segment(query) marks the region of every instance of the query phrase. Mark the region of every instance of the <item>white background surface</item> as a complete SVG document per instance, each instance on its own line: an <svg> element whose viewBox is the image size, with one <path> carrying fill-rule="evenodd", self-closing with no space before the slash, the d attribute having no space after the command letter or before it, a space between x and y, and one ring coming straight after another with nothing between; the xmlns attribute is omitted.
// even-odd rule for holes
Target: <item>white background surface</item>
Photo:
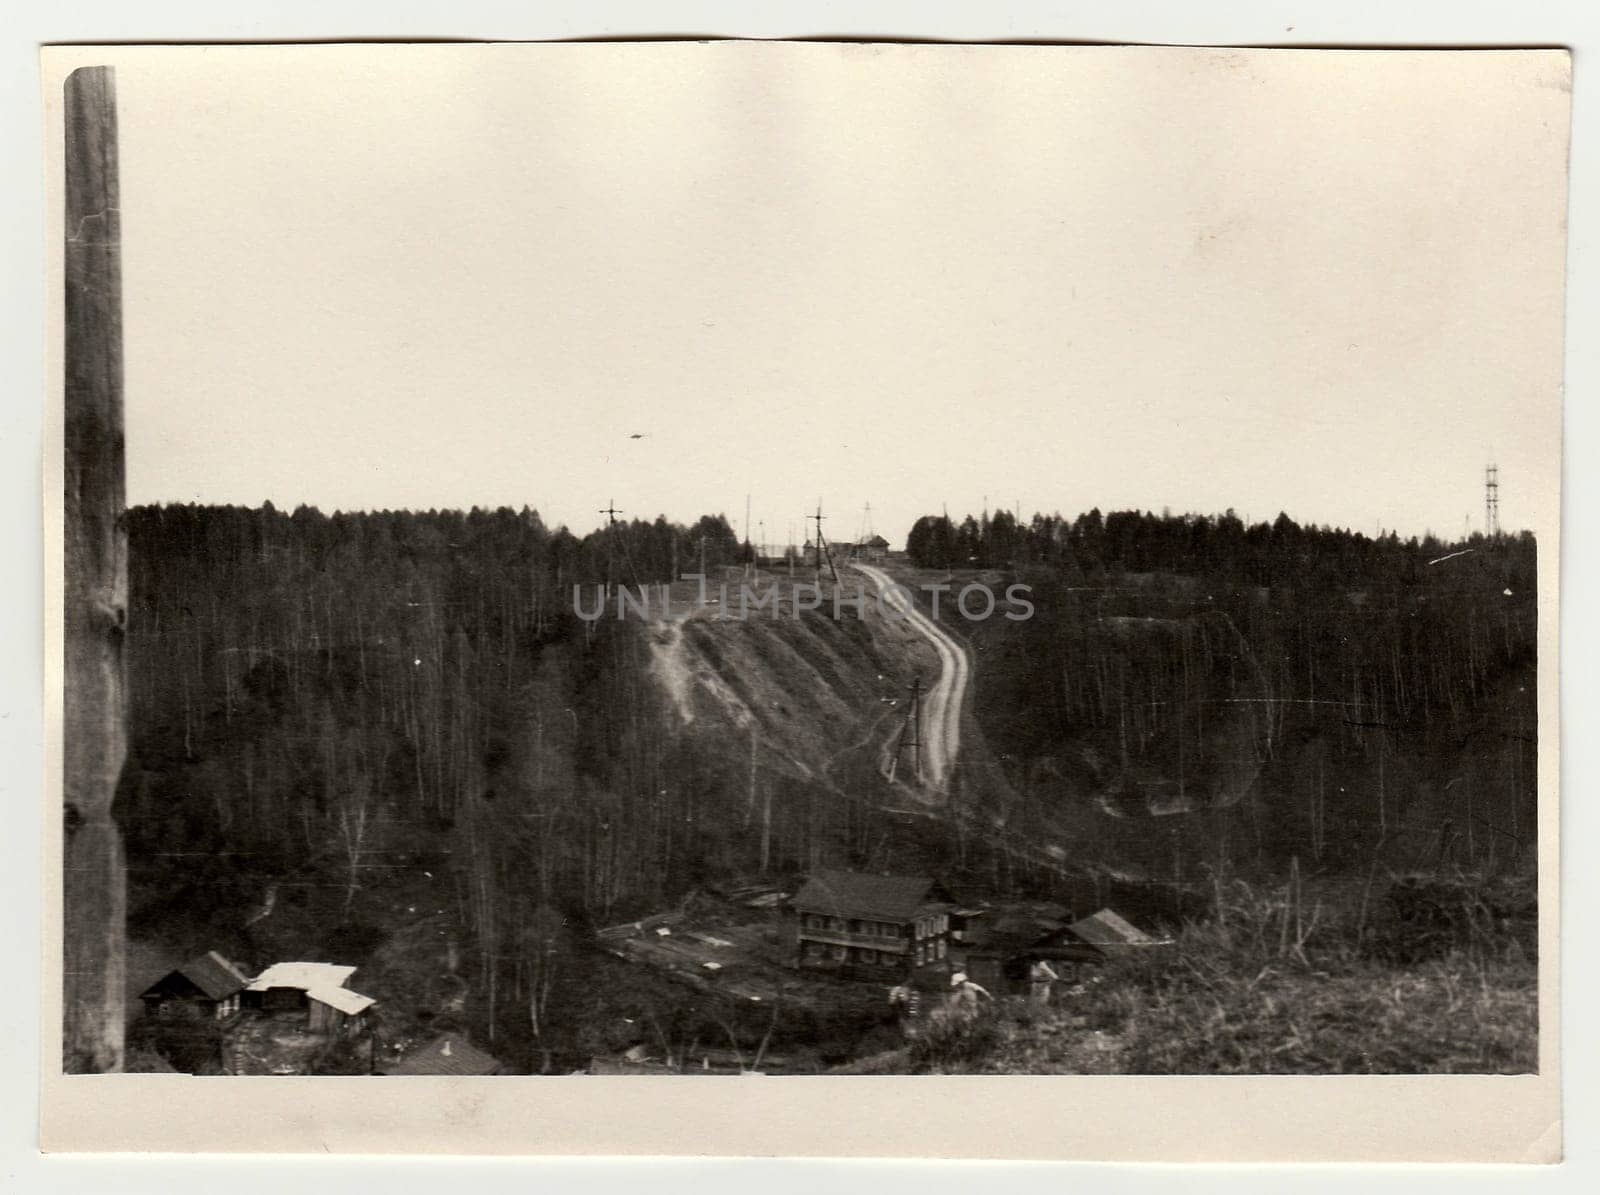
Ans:
<svg viewBox="0 0 1600 1195"><path fill-rule="evenodd" d="M672 4L358 3L251 4L245 14L202 3L32 5L12 14L1 41L5 163L15 201L4 229L6 388L0 392L0 472L8 518L0 520L1 604L7 633L0 643L0 794L7 815L0 924L9 964L0 992L0 1186L22 1191L282 1191L291 1185L432 1192L442 1183L468 1181L486 1191L521 1189L533 1182L600 1190L813 1191L822 1188L953 1192L996 1182L1038 1184L1091 1183L1097 1189L1138 1191L1180 1182L1239 1192L1279 1190L1292 1178L1334 1188L1396 1190L1434 1181L1470 1191L1596 1179L1596 1084L1585 1065L1600 1057L1593 1014L1595 869L1584 864L1594 833L1585 792L1596 768L1585 730L1594 724L1594 633L1586 616L1595 603L1594 400L1600 368L1591 335L1600 324L1600 291L1593 278L1600 142L1599 20L1593 3L1323 4L1320 12L1288 3L1027 4ZM1575 50L1563 563L1564 901L1568 931L1564 936L1567 1165L1558 1169L1371 1169L1195 1168L981 1163L764 1162L261 1158L40 1158L34 1150L38 986L41 589L39 511L43 259L37 45L42 42L488 38L521 39L632 35L827 36L1273 45L1565 45ZM228 1115L220 1088L217 1115Z"/></svg>

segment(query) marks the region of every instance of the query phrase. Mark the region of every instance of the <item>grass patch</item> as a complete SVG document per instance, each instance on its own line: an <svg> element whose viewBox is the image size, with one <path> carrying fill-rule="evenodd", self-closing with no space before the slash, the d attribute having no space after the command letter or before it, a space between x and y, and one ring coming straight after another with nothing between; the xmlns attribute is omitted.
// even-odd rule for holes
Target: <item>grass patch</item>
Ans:
<svg viewBox="0 0 1600 1195"><path fill-rule="evenodd" d="M1116 961L1045 1008L1010 999L985 1008L976 1022L936 1034L912 1060L920 1071L1010 1073L1287 1074L1527 1073L1537 1071L1537 967L1520 920L1482 916L1481 909L1505 906L1475 882L1458 881L1464 914L1457 918L1428 916L1428 954L1418 958L1405 911L1415 894L1415 882L1402 879L1375 901L1308 900L1297 881L1263 892L1239 884L1218 891L1212 916L1184 927L1171 950ZM1449 903L1435 886L1434 904Z"/></svg>

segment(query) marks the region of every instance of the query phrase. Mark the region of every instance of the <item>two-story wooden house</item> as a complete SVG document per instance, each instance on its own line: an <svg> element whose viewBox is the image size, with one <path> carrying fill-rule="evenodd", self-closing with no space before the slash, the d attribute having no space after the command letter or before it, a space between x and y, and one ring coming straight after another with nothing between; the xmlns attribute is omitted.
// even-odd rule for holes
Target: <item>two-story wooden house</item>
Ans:
<svg viewBox="0 0 1600 1195"><path fill-rule="evenodd" d="M858 971L901 977L920 967L943 962L948 956L952 899L936 881L922 877L876 875L841 871L820 871L812 875L792 899L791 906L797 918L798 962L803 967Z"/></svg>

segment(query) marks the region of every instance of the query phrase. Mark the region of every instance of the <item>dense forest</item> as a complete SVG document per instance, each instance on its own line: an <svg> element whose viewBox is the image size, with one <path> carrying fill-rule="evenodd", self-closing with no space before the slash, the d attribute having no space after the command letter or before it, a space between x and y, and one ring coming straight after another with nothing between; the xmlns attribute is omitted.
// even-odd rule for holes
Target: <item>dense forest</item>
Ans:
<svg viewBox="0 0 1600 1195"><path fill-rule="evenodd" d="M1330 866L1456 866L1490 870L1529 864L1536 837L1536 549L1531 535L1472 538L1456 544L1300 526L1287 516L1248 527L1230 511L1219 517L1092 511L1073 520L1038 515L1024 528L1007 512L956 523L940 515L921 518L909 535L909 556L922 568L995 570L1033 585L1034 620L968 630L981 652L979 720L1014 783L1043 806L1093 799L1102 814L1211 813L1169 833L1183 838L1172 872L1183 875L1186 860L1280 862L1296 856ZM1143 843L1146 862L1157 849L1150 831L1101 823L1094 836Z"/></svg>
<svg viewBox="0 0 1600 1195"><path fill-rule="evenodd" d="M770 818L753 820L757 742L727 725L683 726L654 671L650 634L638 621L583 622L573 611L573 585L654 584L749 557L725 519L631 521L579 538L526 510L336 513L172 505L129 512L131 753L116 811L128 849L131 936L179 953L216 947L259 965L290 951L361 962L378 995L449 1007L451 984L470 987L463 1014L479 1035L517 1053L569 1049L603 978L577 962L594 927L641 915L732 877L785 877L819 863L967 870L978 886L1043 884L1094 867L1165 882L1197 879L1202 865L1273 872L1295 858L1325 869L1438 865L1509 868L1531 864L1535 808L1535 551L1531 536L1446 545L1273 523L1142 514L918 521L906 547L918 570L1024 581L1033 587L1034 619L953 626L975 649L977 727L947 820L887 817L853 792L876 774L774 769ZM801 678L856 668L839 694L866 694L900 663L880 626L758 629L730 623L697 628L698 656L743 691L766 651L781 648ZM1054 834L1071 849L1060 866L991 867L957 806L966 787L972 808L996 790L1017 812L997 841ZM871 749L859 725L884 715L870 695L859 715L835 712L812 728Z"/></svg>
<svg viewBox="0 0 1600 1195"><path fill-rule="evenodd" d="M367 854L385 849L393 835L446 828L471 837L474 819L459 816L512 774L542 801L564 797L583 761L605 761L609 711L595 699L605 654L581 650L588 636L573 614L571 587L621 579L637 585L668 580L682 562L727 563L741 550L725 519L709 517L690 529L657 522L621 524L583 540L549 529L530 511L339 514L176 506L131 511L130 666L135 759L121 816L135 855L167 849L193 836L263 860L270 874L316 850L336 850L355 883ZM597 849L584 860L583 890L604 907L618 881ZM169 783L175 770L183 773L182 794L148 791L153 782ZM541 839L583 840L586 833L544 833ZM606 802L595 795L583 802L587 817Z"/></svg>
<svg viewBox="0 0 1600 1195"><path fill-rule="evenodd" d="M541 969L573 929L691 889L718 848L718 821L700 826L695 810L704 778L639 707L650 701L630 623L582 623L573 613L572 586L617 581L637 586L734 561L743 551L724 517L707 517L690 527L632 521L580 539L524 510L326 515L304 506L288 514L266 508L171 506L130 511L130 667L132 748L116 810L129 857L131 934L179 942L186 951L214 941L246 954L316 946L364 956L384 936L388 914L371 900L407 875L437 876L439 907L464 928L492 1021L496 1002L537 1000ZM315 924L287 943L260 940L297 910ZM261 908L277 910L271 921L249 921Z"/></svg>

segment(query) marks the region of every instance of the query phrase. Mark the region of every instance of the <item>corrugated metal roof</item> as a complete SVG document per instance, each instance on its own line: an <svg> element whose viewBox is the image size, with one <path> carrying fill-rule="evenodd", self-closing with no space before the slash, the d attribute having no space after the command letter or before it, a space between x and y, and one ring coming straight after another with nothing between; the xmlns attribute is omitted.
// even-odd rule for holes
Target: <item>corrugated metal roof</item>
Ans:
<svg viewBox="0 0 1600 1195"><path fill-rule="evenodd" d="M211 1000L222 1000L242 990L249 980L224 958L214 951L210 951L178 967L177 972L196 986Z"/></svg>
<svg viewBox="0 0 1600 1195"><path fill-rule="evenodd" d="M260 992L276 987L297 988L308 991L314 988L339 988L358 969L353 966L314 962L283 962L270 966L248 985L251 992Z"/></svg>
<svg viewBox="0 0 1600 1195"><path fill-rule="evenodd" d="M818 871L811 876L792 900L797 908L822 911L839 916L875 917L896 921L911 920L941 895L932 879L925 877L890 876L838 871Z"/></svg>
<svg viewBox="0 0 1600 1195"><path fill-rule="evenodd" d="M1156 941L1108 908L1073 923L1069 928L1072 933L1082 940L1098 946L1152 945Z"/></svg>
<svg viewBox="0 0 1600 1195"><path fill-rule="evenodd" d="M475 1047L459 1035L442 1035L410 1051L398 1062L384 1069L385 1075L419 1075L468 1076L492 1074L501 1067L498 1061Z"/></svg>

